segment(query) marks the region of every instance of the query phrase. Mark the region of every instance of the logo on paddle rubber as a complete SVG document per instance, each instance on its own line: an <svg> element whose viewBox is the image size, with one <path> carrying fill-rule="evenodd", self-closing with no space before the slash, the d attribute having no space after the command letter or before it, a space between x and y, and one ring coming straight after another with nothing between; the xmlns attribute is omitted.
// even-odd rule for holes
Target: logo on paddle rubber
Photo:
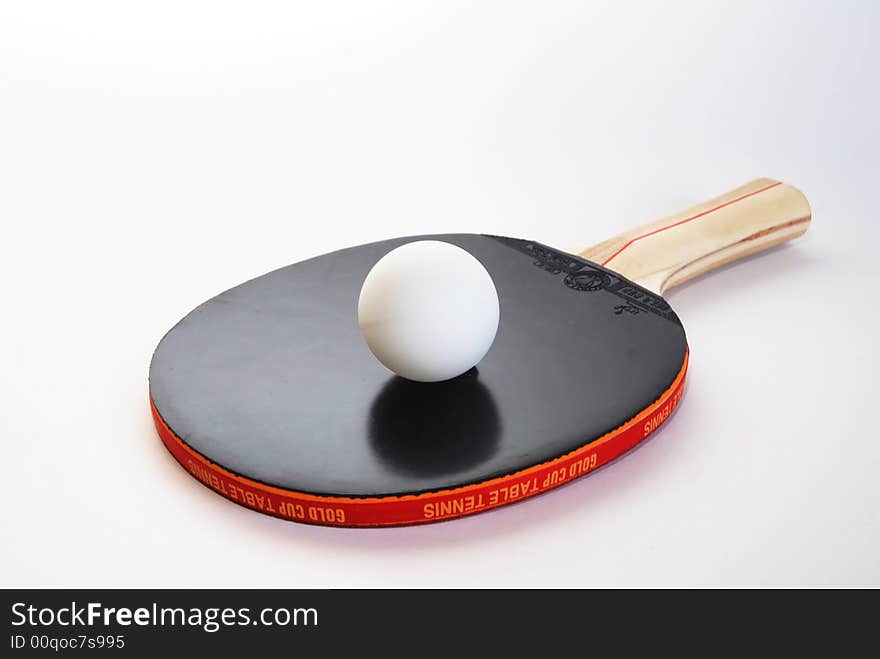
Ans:
<svg viewBox="0 0 880 659"><path fill-rule="evenodd" d="M568 287L578 291L589 292L597 291L607 288L611 283L611 278L607 275L601 272L584 269L575 273L568 274L564 279L564 284Z"/></svg>
<svg viewBox="0 0 880 659"><path fill-rule="evenodd" d="M571 290L587 293L606 291L622 299L624 303L614 307L613 311L616 316L631 316L638 315L640 311L646 311L680 324L677 317L663 298L625 279L621 276L596 264L576 256L555 250L539 243L503 237L490 236L494 239L532 258L533 264L540 269L553 275L564 274L563 284Z"/></svg>

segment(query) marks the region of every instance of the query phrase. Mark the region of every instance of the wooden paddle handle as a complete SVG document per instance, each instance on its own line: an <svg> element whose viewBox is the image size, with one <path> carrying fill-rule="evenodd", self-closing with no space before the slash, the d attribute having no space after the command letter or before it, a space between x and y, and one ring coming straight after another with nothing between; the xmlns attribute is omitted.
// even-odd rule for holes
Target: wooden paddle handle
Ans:
<svg viewBox="0 0 880 659"><path fill-rule="evenodd" d="M803 194L790 185L764 178L755 180L730 192L680 213L626 232L580 252L580 256L609 268L661 295L665 290L734 260L759 252L799 236L807 230L811 220L810 206Z"/></svg>

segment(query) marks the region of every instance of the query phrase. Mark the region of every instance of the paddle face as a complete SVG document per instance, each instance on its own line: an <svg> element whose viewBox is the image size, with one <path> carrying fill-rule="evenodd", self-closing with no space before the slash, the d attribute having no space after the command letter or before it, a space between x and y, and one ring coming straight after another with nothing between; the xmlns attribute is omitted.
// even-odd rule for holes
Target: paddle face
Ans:
<svg viewBox="0 0 880 659"><path fill-rule="evenodd" d="M277 270L225 292L197 307L161 340L150 366L150 391L157 428L165 445L195 477L230 499L265 513L299 521L334 525L369 526L427 522L477 512L551 489L598 467L640 442L666 419L681 397L687 362L687 343L681 323L663 299L603 267L530 241L466 234L403 238L341 250ZM424 238L447 241L472 253L490 272L499 295L501 318L495 343L478 367L451 381L431 384L409 382L386 371L369 352L357 326L357 301L362 282L373 265L392 248Z"/></svg>

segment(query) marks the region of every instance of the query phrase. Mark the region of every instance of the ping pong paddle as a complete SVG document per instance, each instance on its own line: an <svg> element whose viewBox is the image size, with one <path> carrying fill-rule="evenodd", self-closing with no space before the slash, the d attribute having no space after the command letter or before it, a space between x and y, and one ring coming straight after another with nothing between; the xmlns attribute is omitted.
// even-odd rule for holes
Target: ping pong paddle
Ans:
<svg viewBox="0 0 880 659"><path fill-rule="evenodd" d="M792 186L762 178L684 212L635 229L572 255L530 240L471 234L406 237L343 249L265 274L220 294L197 307L167 333L156 348L150 368L151 409L161 441L191 475L226 498L263 513L301 522L337 526L390 526L439 521L483 511L539 494L589 473L640 443L669 418L682 397L690 352L682 324L661 294L667 289L714 268L801 235L812 218L806 198ZM384 254L403 243L428 238L456 244L474 255L491 273L500 299L501 319L495 343L479 365L455 379L437 383L415 383L390 374L371 356L357 325L357 300L365 275Z"/></svg>

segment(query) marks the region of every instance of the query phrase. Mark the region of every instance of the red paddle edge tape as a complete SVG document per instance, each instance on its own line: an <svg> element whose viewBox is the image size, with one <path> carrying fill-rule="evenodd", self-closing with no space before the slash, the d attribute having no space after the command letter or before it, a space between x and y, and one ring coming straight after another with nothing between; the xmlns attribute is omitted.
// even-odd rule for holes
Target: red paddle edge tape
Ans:
<svg viewBox="0 0 880 659"><path fill-rule="evenodd" d="M185 444L164 422L151 398L151 410L160 439L176 460L197 480L230 500L259 512L294 521L328 526L367 527L409 525L447 520L484 511L540 494L591 472L623 454L645 439L665 422L680 402L684 389L689 356L689 350L678 374L668 389L653 403L625 424L594 441L559 457L514 473L474 484L438 491L410 495L362 498L323 496L288 490L261 483L233 473L211 461Z"/></svg>

